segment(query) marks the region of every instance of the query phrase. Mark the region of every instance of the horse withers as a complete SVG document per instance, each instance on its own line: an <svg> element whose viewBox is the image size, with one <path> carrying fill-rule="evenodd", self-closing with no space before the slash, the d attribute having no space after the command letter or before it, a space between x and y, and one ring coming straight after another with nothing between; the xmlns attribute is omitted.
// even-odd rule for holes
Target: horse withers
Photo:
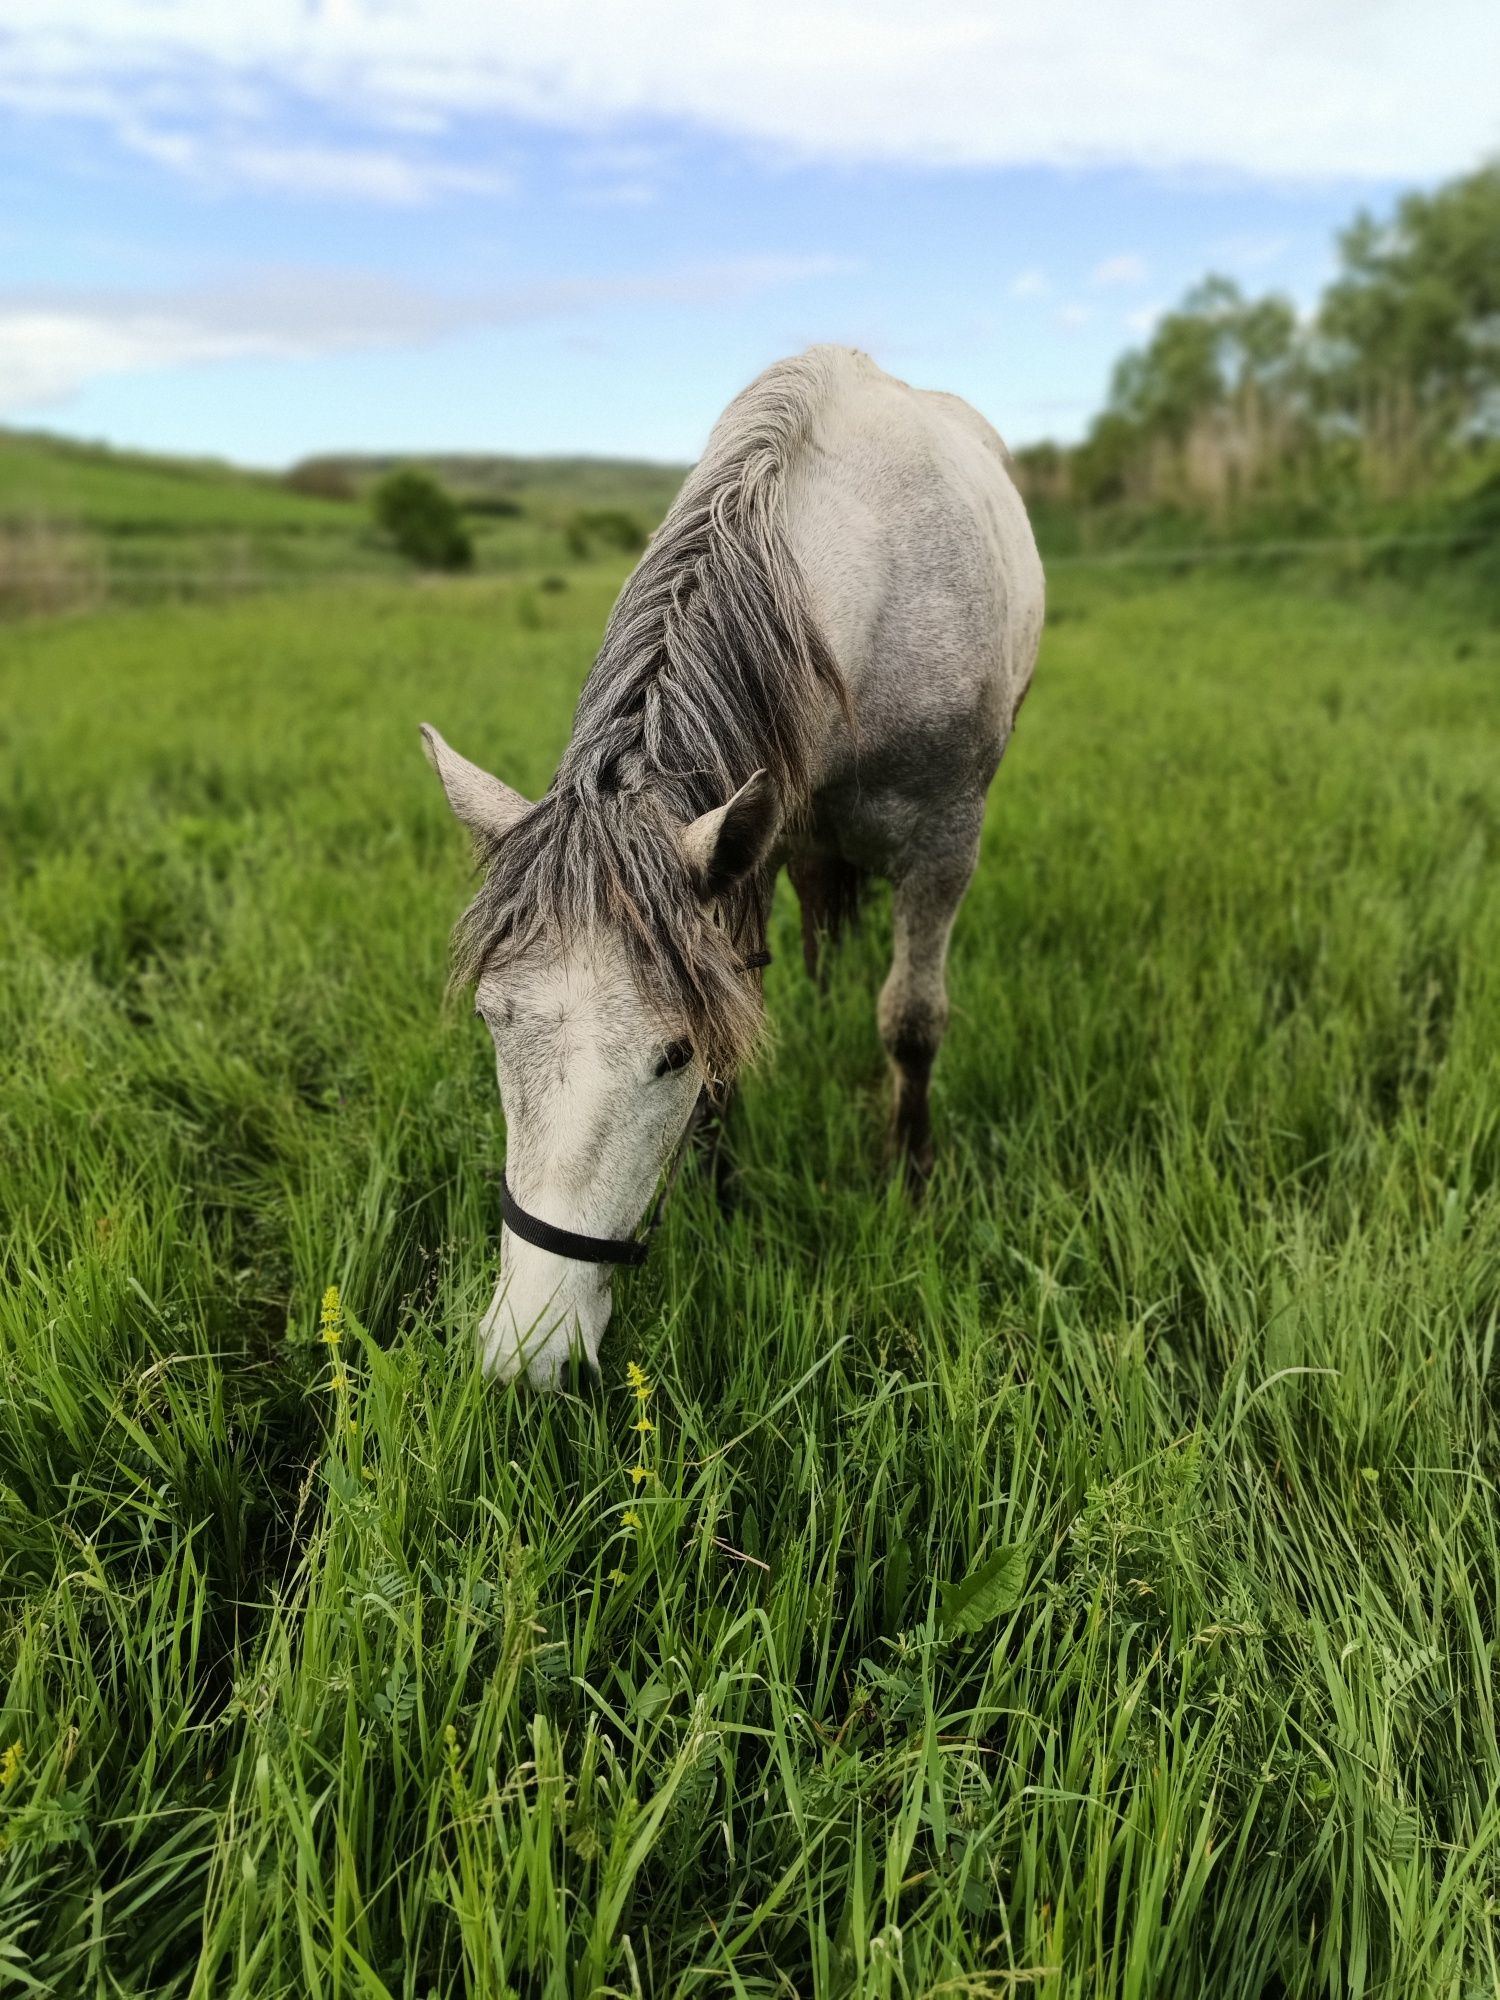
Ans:
<svg viewBox="0 0 1500 2000"><path fill-rule="evenodd" d="M893 1070L893 1135L916 1182L932 1165L928 1082L946 1025L945 959L952 924L976 864L985 799L1034 668L1043 619L1043 575L1000 437L960 398L909 388L854 350L818 348L772 366L730 405L613 610L553 784L534 805L423 728L428 755L484 866L483 886L456 931L457 963L493 1036L507 1132L499 1286L478 1330L486 1370L555 1387L576 1342L595 1366L616 1264L640 1261L635 1232L706 1088L719 1093L751 1054L762 1022L761 967L775 876L784 862L801 898L808 965L872 875L892 883L894 952L878 1004L879 1030Z"/></svg>

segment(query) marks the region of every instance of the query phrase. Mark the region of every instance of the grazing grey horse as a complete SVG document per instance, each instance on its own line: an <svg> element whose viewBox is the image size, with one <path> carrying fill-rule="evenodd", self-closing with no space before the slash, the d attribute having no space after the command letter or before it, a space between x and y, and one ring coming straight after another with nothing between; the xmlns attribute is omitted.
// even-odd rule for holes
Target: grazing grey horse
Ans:
<svg viewBox="0 0 1500 2000"><path fill-rule="evenodd" d="M762 1020L761 966L776 870L785 861L802 903L804 951L814 969L821 935L836 935L868 875L893 884L894 958L878 1002L879 1029L894 1072L894 1136L916 1180L931 1167L928 1082L946 1024L945 961L951 926L976 864L985 799L1035 664L1043 617L1043 573L1001 439L964 401L903 385L856 351L825 347L773 365L732 403L613 610L551 789L534 805L424 729L426 748L455 813L474 833L485 881L457 931L457 962L493 1035L508 1134L500 1283L478 1330L486 1370L555 1386L577 1341L593 1366L610 1311L612 1268L644 1254L632 1237L706 1087L717 1093L752 1052Z"/></svg>

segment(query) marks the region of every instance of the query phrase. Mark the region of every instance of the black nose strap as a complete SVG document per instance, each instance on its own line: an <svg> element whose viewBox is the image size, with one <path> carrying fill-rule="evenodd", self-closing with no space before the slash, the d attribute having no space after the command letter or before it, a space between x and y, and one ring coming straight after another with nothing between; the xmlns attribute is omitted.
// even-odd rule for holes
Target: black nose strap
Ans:
<svg viewBox="0 0 1500 2000"><path fill-rule="evenodd" d="M538 1248L574 1261L636 1267L645 1264L650 1246L646 1240L598 1238L563 1229L529 1213L518 1205L503 1174L500 1187L503 1219L514 1235Z"/></svg>

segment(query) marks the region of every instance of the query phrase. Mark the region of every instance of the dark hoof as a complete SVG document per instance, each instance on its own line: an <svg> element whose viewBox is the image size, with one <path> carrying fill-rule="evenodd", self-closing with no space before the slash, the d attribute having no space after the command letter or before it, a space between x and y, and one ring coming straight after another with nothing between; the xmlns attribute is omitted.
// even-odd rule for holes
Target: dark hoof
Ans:
<svg viewBox="0 0 1500 2000"><path fill-rule="evenodd" d="M906 1192L914 1202L921 1202L935 1166L935 1151L930 1126L924 1114L919 1120L907 1121L898 1112L891 1124L887 1156L894 1170L900 1172Z"/></svg>
<svg viewBox="0 0 1500 2000"><path fill-rule="evenodd" d="M903 1148L900 1155L902 1176L908 1197L915 1203L920 1203L925 1196L934 1168L935 1159L933 1147L929 1144L919 1149Z"/></svg>

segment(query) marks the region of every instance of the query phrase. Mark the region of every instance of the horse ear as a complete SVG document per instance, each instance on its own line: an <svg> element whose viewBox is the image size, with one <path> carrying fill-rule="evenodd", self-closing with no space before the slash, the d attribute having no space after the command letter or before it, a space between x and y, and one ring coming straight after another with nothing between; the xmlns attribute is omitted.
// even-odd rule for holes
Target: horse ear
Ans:
<svg viewBox="0 0 1500 2000"><path fill-rule="evenodd" d="M422 724L421 731L426 755L442 784L453 812L475 834L499 838L530 809L530 801L452 749L433 726Z"/></svg>
<svg viewBox="0 0 1500 2000"><path fill-rule="evenodd" d="M779 810L774 787L766 769L757 770L725 804L698 817L681 831L680 844L698 893L706 901L711 901L765 861L779 826Z"/></svg>

